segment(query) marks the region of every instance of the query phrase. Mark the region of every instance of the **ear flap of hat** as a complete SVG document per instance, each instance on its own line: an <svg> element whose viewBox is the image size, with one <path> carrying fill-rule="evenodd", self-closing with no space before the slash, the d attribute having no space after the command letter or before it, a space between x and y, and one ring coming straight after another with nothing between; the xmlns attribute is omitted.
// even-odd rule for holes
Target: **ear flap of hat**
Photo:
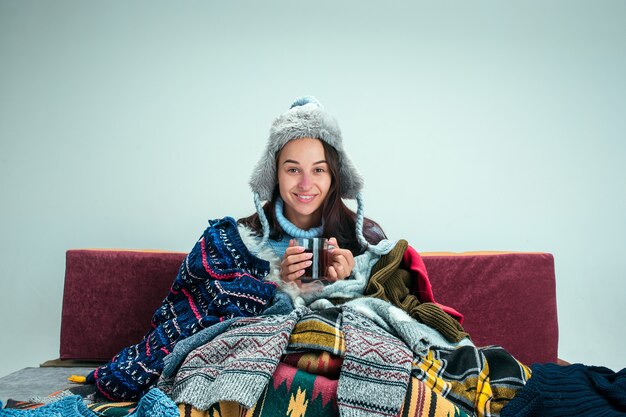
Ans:
<svg viewBox="0 0 626 417"><path fill-rule="evenodd" d="M250 179L249 184L253 192L259 196L261 200L265 201L270 200L277 182L276 173L276 165L275 154L269 145L263 155L254 168Z"/></svg>
<svg viewBox="0 0 626 417"><path fill-rule="evenodd" d="M361 191L364 185L364 180L362 176L351 161L346 154L340 154L340 168L341 194L342 198L352 199L356 199L358 195Z"/></svg>

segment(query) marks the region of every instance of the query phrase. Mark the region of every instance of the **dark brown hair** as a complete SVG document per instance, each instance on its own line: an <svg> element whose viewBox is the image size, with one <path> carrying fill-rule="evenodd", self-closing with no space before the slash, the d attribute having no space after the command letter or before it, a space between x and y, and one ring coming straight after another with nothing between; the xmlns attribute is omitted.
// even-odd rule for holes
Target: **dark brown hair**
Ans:
<svg viewBox="0 0 626 417"><path fill-rule="evenodd" d="M348 249L356 256L364 250L359 244L356 234L356 213L346 206L341 197L341 188L339 178L339 155L335 149L324 141L320 141L324 148L325 155L331 175L331 186L322 207L322 216L324 224L323 237L335 237L339 246L344 249ZM273 192L271 200L262 207L270 226L270 239L279 240L285 233L280 226L274 212L275 203L280 194L277 185ZM370 244L376 244L386 237L381 227L372 220L364 218L363 235ZM258 234L262 235L262 226L257 212L252 215L239 219L238 223L248 226Z"/></svg>

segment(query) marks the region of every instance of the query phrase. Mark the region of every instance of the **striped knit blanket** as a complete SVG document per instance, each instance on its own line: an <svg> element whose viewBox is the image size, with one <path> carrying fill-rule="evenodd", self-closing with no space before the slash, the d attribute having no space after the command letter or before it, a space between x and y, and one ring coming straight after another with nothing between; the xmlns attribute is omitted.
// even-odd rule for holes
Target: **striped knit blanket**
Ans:
<svg viewBox="0 0 626 417"><path fill-rule="evenodd" d="M95 383L99 394L110 400L121 401L136 400L156 383L163 369L163 358L173 350L176 343L212 325L231 318L257 316L264 310L276 292L276 285L262 280L269 272L269 263L252 255L241 240L235 219L227 218L211 221L208 227L185 259L167 296L152 317L152 328L139 343L123 349L109 362L93 371L87 378L88 383Z"/></svg>

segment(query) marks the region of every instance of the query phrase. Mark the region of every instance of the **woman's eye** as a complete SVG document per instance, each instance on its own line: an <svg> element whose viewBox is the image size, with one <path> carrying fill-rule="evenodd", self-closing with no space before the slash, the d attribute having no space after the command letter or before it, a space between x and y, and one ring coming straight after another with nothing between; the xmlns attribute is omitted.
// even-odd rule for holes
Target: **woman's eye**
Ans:
<svg viewBox="0 0 626 417"><path fill-rule="evenodd" d="M327 171L323 168L316 168L315 172L318 173L323 173Z"/></svg>
<svg viewBox="0 0 626 417"><path fill-rule="evenodd" d="M298 171L298 169L296 168L289 168L288 167L287 172L292 173L297 173Z"/></svg>

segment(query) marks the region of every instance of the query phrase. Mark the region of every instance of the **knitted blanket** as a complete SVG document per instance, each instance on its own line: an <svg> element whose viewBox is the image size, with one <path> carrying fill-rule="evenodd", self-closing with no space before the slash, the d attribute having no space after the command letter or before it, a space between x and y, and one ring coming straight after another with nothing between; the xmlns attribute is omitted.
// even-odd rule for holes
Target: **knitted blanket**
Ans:
<svg viewBox="0 0 626 417"><path fill-rule="evenodd" d="M177 343L203 329L230 318L256 316L264 310L276 292L276 285L262 280L269 272L269 263L253 256L242 242L234 219L229 217L211 222L182 264L169 293L152 317L152 329L137 344L124 348L109 362L93 371L87 378L88 383L95 383L99 393L108 399L125 401L137 399L156 383L163 369L163 358L171 352Z"/></svg>
<svg viewBox="0 0 626 417"><path fill-rule="evenodd" d="M202 410L184 402L178 405L181 417L274 417L278 416L293 417L334 417L338 415L336 400L337 380L303 371L293 366L281 363L272 376L270 381L263 391L258 401L251 408L246 408L235 402L222 401L213 405L207 410Z"/></svg>
<svg viewBox="0 0 626 417"><path fill-rule="evenodd" d="M225 324L226 330L210 338L208 342L180 355L186 357L182 366L172 373L169 385L161 390L171 394L176 385L189 390L190 397L174 396L182 415L211 417L248 416L315 416L338 415L363 416L395 415L420 417L433 416L497 416L502 407L520 390L530 372L501 348L465 346L454 349L431 348L425 357L419 357L407 350L399 339L353 309L343 306L315 312L301 308L289 314L234 319ZM90 409L106 416L124 416L133 410L134 403L102 403L90 405ZM158 386L167 379L164 371ZM182 348L185 343L178 343L176 349Z"/></svg>
<svg viewBox="0 0 626 417"><path fill-rule="evenodd" d="M239 347L237 352L229 352L228 345L239 346L238 341L241 340L253 345L268 345L271 339L280 329L285 330L284 324L293 324L289 321L280 323L287 316L244 318L234 319L228 323L224 322L220 323L212 328L227 324L226 328L200 345L186 342L212 330L207 329L178 344L175 349L177 358L183 361L183 365L171 363L173 354L167 357L170 369L163 372L157 385L160 389L174 396L177 401L188 402L198 409L203 408L214 409L218 401L223 409L225 398L230 398L229 389L237 394L236 402L244 408L243 403L257 407L256 398L246 399L259 394L257 389L262 389L268 379L277 379L276 373L282 366L289 365L333 380L331 392L326 379L316 379L314 394L321 389L332 399L336 412L337 381L345 352L345 339L342 327L342 313L340 307L317 311L310 311L303 306L292 313L300 317L288 336L288 343L283 352L276 350L276 345L263 351L243 352ZM226 384L224 380L216 381L224 366L228 366L236 374L235 363L245 361L253 367L256 359L258 354L266 363L275 363L280 359L277 369L273 374L268 370L264 372L258 367L252 372L261 379L255 380L256 384L251 392L240 394L240 390L247 389L243 384L243 380L236 379L233 384ZM211 391L211 395L204 397L199 393ZM280 346L284 346L283 340L274 339ZM266 395L274 396L275 392L263 393L261 398ZM217 391L222 392L218 398L213 398ZM325 409L328 400L324 400L322 409ZM275 310L274 305L266 311ZM305 374L298 373L299 378ZM262 327L264 332L257 331ZM229 341L227 345L222 340ZM327 388L320 388L320 384ZM214 392L212 387L217 387Z"/></svg>

